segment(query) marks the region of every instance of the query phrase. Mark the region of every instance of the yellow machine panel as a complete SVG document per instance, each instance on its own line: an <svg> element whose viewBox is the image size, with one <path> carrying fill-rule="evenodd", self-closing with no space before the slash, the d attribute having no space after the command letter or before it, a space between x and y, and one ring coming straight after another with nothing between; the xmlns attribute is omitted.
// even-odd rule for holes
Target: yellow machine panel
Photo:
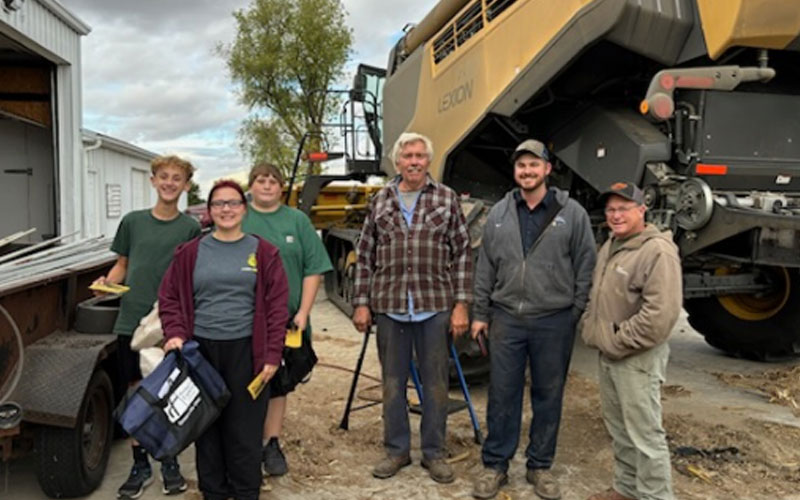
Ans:
<svg viewBox="0 0 800 500"><path fill-rule="evenodd" d="M783 49L800 36L800 2L792 0L697 0L704 35L710 57L715 60L730 47L739 46L773 49Z"/></svg>
<svg viewBox="0 0 800 500"><path fill-rule="evenodd" d="M435 154L431 166L433 178L441 179L442 160L447 151L444 146L456 144L491 107L486 104L493 102L538 55L567 23L571 21L579 11L597 0L529 0L516 2L491 21L481 9L476 12L476 18L482 26L445 57L440 59L435 50L436 42L452 28L454 38L467 36L470 25L458 29L458 20L482 2L470 2L426 44L415 116L407 128L429 136L433 140Z"/></svg>

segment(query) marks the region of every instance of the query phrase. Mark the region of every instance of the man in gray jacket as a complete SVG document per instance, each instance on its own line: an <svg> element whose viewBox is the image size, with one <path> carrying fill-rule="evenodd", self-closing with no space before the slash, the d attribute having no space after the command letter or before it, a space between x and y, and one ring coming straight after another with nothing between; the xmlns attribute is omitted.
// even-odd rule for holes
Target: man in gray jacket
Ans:
<svg viewBox="0 0 800 500"><path fill-rule="evenodd" d="M560 499L560 488L551 470L555 454L565 381L573 345L576 323L587 303L596 256L590 221L585 210L564 191L546 185L546 180L552 168L546 147L537 140L526 140L517 147L512 157L515 181L519 185L492 207L485 225L475 277L474 318L471 328L473 338L488 334L491 341L490 357L491 374L487 415L488 435L482 449L483 472L476 478L473 494L476 498L493 498L507 480L507 469L519 443L526 362L531 366L530 396L533 413L526 456L527 478L537 495L545 499Z"/></svg>

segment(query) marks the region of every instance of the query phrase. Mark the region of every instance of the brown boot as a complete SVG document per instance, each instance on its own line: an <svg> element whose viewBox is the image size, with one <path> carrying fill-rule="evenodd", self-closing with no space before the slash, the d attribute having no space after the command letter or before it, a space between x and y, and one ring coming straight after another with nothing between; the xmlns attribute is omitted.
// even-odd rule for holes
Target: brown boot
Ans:
<svg viewBox="0 0 800 500"><path fill-rule="evenodd" d="M559 500L561 497L560 488L555 474L549 469L528 469L526 476L527 481L534 486L534 492L540 497L546 500Z"/></svg>
<svg viewBox="0 0 800 500"><path fill-rule="evenodd" d="M438 483L453 483L455 476L451 466L443 459L435 459L429 460L423 459L421 463L422 467L428 470L431 478Z"/></svg>
<svg viewBox="0 0 800 500"><path fill-rule="evenodd" d="M634 498L628 497L621 494L612 488L610 488L605 491L591 495L587 500L637 500Z"/></svg>
<svg viewBox="0 0 800 500"><path fill-rule="evenodd" d="M395 456L387 455L373 468L372 475L377 478L382 479L386 479L392 477L402 468L411 464L411 460L409 456Z"/></svg>
<svg viewBox="0 0 800 500"><path fill-rule="evenodd" d="M485 467L475 480L472 494L474 498L481 499L491 499L495 497L502 486L508 483L508 477L506 473L501 470Z"/></svg>

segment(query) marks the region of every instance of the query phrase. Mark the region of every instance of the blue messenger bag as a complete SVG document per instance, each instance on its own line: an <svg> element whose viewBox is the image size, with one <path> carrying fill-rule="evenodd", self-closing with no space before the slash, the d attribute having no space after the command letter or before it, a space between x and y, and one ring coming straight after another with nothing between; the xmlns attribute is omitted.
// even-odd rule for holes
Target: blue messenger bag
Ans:
<svg viewBox="0 0 800 500"><path fill-rule="evenodd" d="M230 399L230 393L220 375L201 354L197 342L188 340L181 350L174 349L168 352L161 363L121 402L116 411L118 421L127 433L134 438L157 460L176 456L198 438L217 418Z"/></svg>

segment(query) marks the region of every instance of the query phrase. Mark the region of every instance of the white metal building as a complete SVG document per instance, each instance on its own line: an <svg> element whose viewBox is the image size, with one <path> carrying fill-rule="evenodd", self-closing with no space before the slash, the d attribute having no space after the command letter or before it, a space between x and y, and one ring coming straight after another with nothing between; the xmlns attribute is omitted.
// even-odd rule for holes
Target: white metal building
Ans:
<svg viewBox="0 0 800 500"><path fill-rule="evenodd" d="M114 235L123 215L132 210L149 207L155 204L157 196L150 182L150 162L156 154L121 140L89 130L83 129L83 140L84 162L86 170L86 196L84 197L83 224L87 236L105 235L110 236ZM186 204L186 195L181 198L180 205L183 209Z"/></svg>
<svg viewBox="0 0 800 500"><path fill-rule="evenodd" d="M150 184L149 162L156 154L115 138L82 129L81 66L81 37L89 34L89 27L55 0L0 0L0 237L34 227L38 230L26 239L30 244L55 235L75 234L79 236L113 235L123 215L131 210L151 206L155 203L155 194ZM186 206L185 196L181 201L181 208Z"/></svg>

